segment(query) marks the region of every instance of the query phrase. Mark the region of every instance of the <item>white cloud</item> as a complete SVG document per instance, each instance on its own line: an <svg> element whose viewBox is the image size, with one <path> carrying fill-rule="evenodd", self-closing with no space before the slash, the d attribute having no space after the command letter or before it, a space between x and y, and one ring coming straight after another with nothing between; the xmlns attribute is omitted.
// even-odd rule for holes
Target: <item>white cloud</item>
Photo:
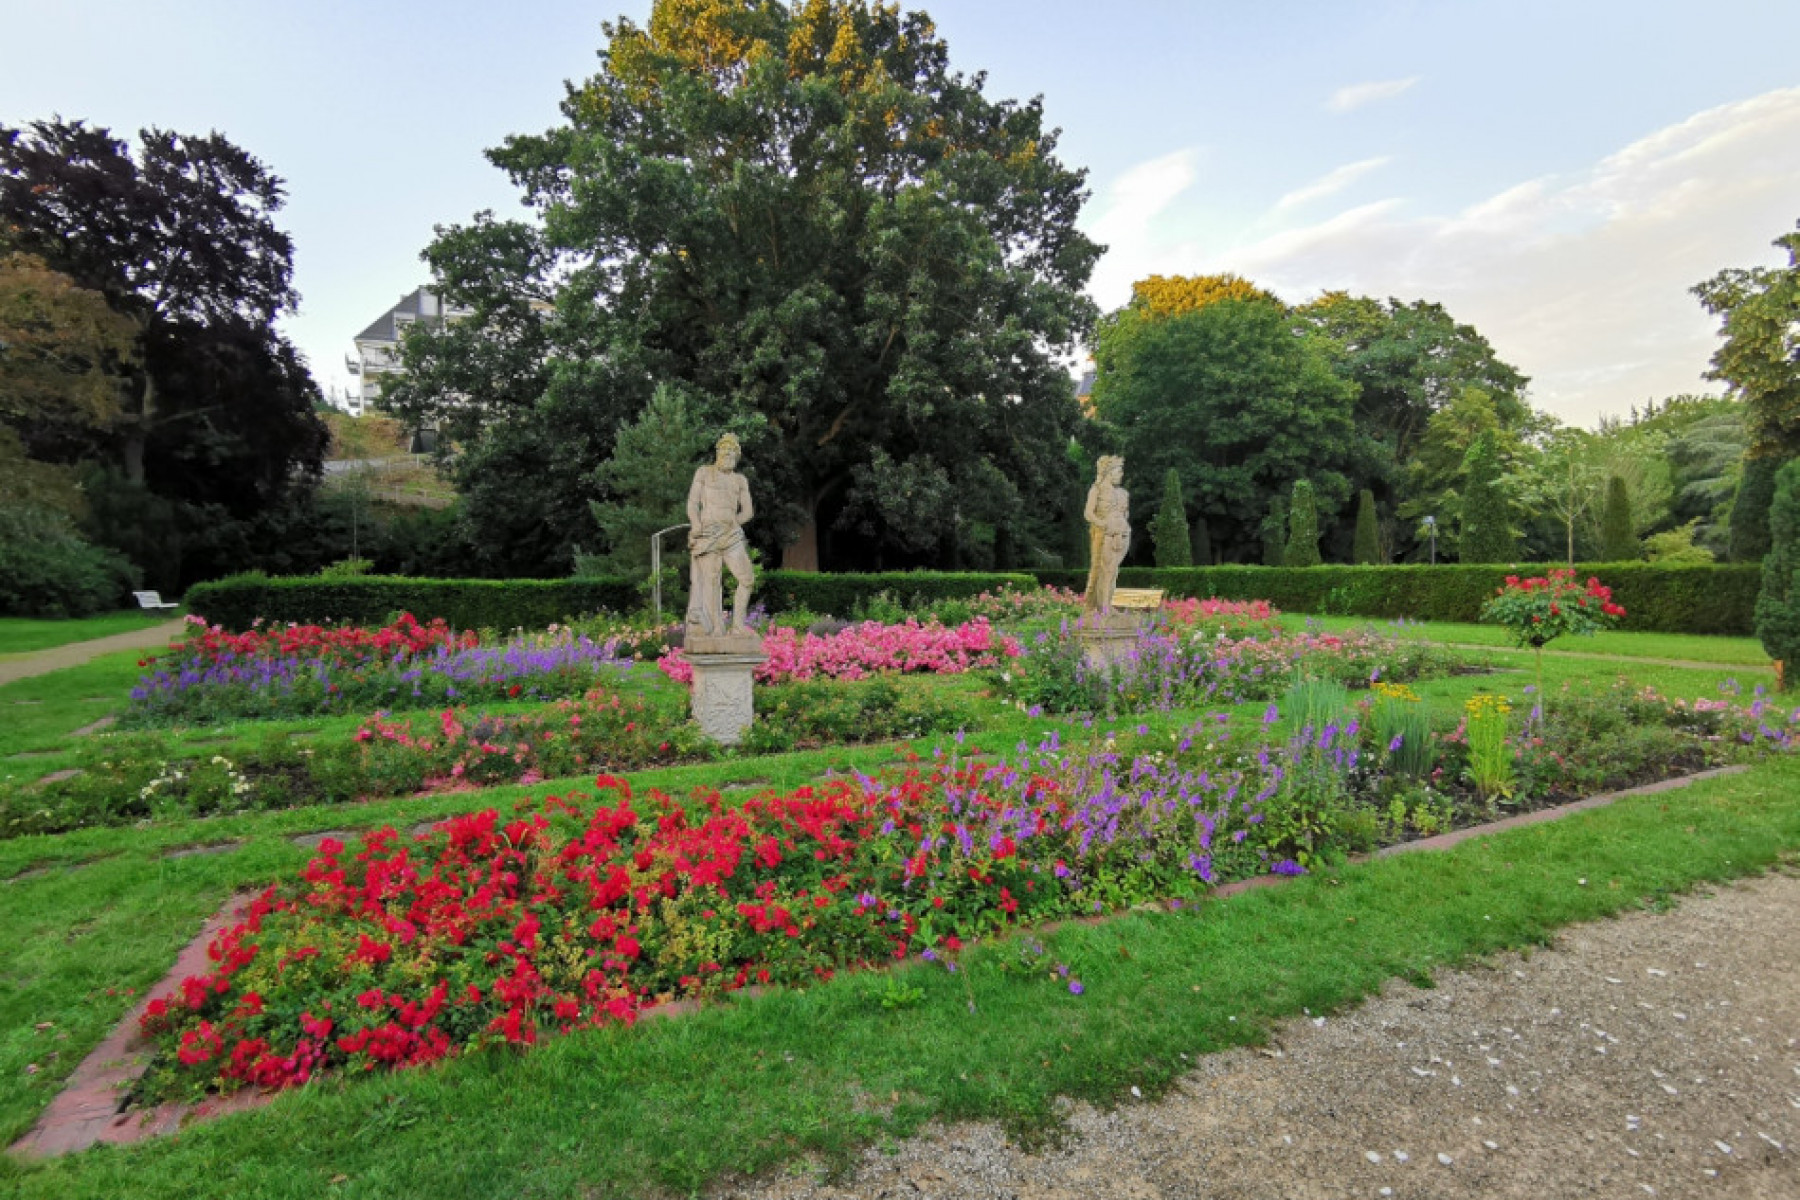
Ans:
<svg viewBox="0 0 1800 1200"><path fill-rule="evenodd" d="M1129 298L1131 283L1155 270L1140 270L1140 265L1166 258L1185 258L1193 251L1159 235L1158 220L1180 195L1187 191L1198 177L1198 151L1183 149L1143 163L1126 172L1102 197L1100 213L1086 231L1108 249L1094 271L1089 290L1108 308L1120 306Z"/></svg>
<svg viewBox="0 0 1800 1200"><path fill-rule="evenodd" d="M1279 212L1302 206L1338 193L1363 176L1387 164L1391 159L1385 155L1346 164L1336 168L1325 175L1284 195L1276 202L1275 209Z"/></svg>
<svg viewBox="0 0 1800 1200"><path fill-rule="evenodd" d="M1327 99L1325 107L1332 112L1348 112L1370 103L1395 97L1406 91L1419 82L1420 77L1414 76L1403 79L1360 83L1339 88Z"/></svg>
<svg viewBox="0 0 1800 1200"><path fill-rule="evenodd" d="M1580 425L1653 397L1718 388L1702 377L1716 342L1716 324L1687 289L1725 267L1782 261L1769 244L1800 218L1800 93L1797 86L1710 109L1637 140L1582 171L1525 180L1453 213L1421 213L1397 198L1359 205L1313 223L1291 226L1241 245L1159 246L1152 230L1139 231L1134 262L1106 260L1106 274L1128 280L1150 273L1238 272L1295 302L1330 287L1381 297L1436 300L1487 336L1500 356L1531 376L1534 402Z"/></svg>

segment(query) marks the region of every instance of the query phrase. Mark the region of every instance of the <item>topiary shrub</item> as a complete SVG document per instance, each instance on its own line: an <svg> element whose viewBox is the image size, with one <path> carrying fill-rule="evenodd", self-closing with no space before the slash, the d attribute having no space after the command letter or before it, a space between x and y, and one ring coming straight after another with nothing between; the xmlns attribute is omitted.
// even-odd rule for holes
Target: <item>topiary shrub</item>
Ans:
<svg viewBox="0 0 1800 1200"><path fill-rule="evenodd" d="M1155 550L1155 559L1157 567L1183 567L1193 565L1193 552L1181 489L1179 473L1173 467L1166 472L1161 506L1150 528Z"/></svg>
<svg viewBox="0 0 1800 1200"><path fill-rule="evenodd" d="M1635 532L1628 489L1624 479L1613 474L1609 479L1602 521L1602 535L1601 558L1609 562L1633 561L1642 557L1641 546Z"/></svg>
<svg viewBox="0 0 1800 1200"><path fill-rule="evenodd" d="M1300 479L1294 484L1290 506L1287 538L1283 556L1283 566L1303 568L1320 565L1323 561L1319 549L1319 527L1315 493L1310 480Z"/></svg>
<svg viewBox="0 0 1800 1200"><path fill-rule="evenodd" d="M1502 466L1495 437L1489 430L1481 434L1470 447L1464 459L1465 481L1462 497L1459 536L1461 561L1465 563L1498 563L1511 561L1516 553L1516 544L1511 525L1510 503L1502 482Z"/></svg>

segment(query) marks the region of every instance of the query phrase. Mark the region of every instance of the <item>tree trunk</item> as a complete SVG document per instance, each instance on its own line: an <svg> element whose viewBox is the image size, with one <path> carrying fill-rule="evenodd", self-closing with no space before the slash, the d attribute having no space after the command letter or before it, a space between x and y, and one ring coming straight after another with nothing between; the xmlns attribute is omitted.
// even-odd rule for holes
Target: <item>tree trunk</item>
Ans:
<svg viewBox="0 0 1800 1200"><path fill-rule="evenodd" d="M810 516L793 541L782 549L781 569L805 572L819 572L819 563L816 506L814 514Z"/></svg>
<svg viewBox="0 0 1800 1200"><path fill-rule="evenodd" d="M122 463L126 476L132 483L143 485L145 478L144 458L148 434L156 412L157 396L154 378L146 368L140 400L140 410L128 424L122 449Z"/></svg>

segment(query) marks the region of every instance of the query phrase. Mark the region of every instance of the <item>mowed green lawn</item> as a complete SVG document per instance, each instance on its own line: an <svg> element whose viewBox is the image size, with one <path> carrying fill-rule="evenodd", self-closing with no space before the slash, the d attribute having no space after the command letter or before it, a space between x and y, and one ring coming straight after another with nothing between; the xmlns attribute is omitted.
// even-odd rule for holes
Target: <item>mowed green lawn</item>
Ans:
<svg viewBox="0 0 1800 1200"><path fill-rule="evenodd" d="M19 618L0 618L0 659L60 646L153 627L181 617L183 609L171 609L153 613L137 610L128 610L84 618L60 620Z"/></svg>
<svg viewBox="0 0 1800 1200"><path fill-rule="evenodd" d="M1585 637L1564 637L1545 647L1545 655L1567 654L1674 660L1767 668L1772 679L1772 662L1756 638L1634 632L1604 632ZM1529 654L1517 648L1502 627L1472 623L1411 621L1387 622L1360 617L1283 614L1282 623L1290 629L1312 628L1335 633L1374 625L1378 628L1400 627L1432 641L1445 644L1490 647Z"/></svg>
<svg viewBox="0 0 1800 1200"><path fill-rule="evenodd" d="M1762 870L1800 850L1800 763L1777 759L1738 775L1469 843L1454 851L1342 866L1292 884L1172 913L1138 913L1046 935L1043 961L1020 954L1021 936L973 950L957 976L919 965L726 1003L695 1016L553 1039L528 1054L496 1050L381 1079L323 1079L260 1110L192 1127L176 1138L34 1164L0 1159L0 1188L27 1197L580 1197L691 1193L727 1172L845 1163L862 1146L909 1135L929 1120L994 1119L1028 1142L1055 1132L1058 1095L1112 1104L1136 1087L1154 1097L1200 1054L1261 1039L1274 1021L1301 1012L1339 1012L1397 976L1425 983L1433 971L1503 949L1542 944L1562 925L1668 899L1700 883ZM571 781L0 841L0 1051L0 1137L25 1132L78 1061L166 970L176 952L227 897L295 872L311 853L290 840L300 833L416 822L583 787ZM0 688L3 752L71 745L70 731L115 707L138 673L128 654ZM1606 687L1622 674L1671 695L1705 699L1761 681L1716 638L1688 650L1620 655L1718 663L1706 669L1545 656L1546 690ZM905 748L886 745L745 758L633 775L633 786L671 792L752 780L786 789L836 771L892 763ZM915 754L1003 752L1052 728L1076 738L1082 725L992 707L959 748L949 737L914 743ZM1426 703L1448 713L1482 690L1524 697L1529 658L1501 653L1494 661L1517 669L1416 684ZM264 737L268 723L244 722L170 737ZM341 737L355 717L280 723ZM1067 962L1086 984L1079 997L1043 969ZM1128 719L1173 730L1196 717L1191 711ZM229 853L169 858L177 847L228 843ZM1234 710L1234 720L1259 721L1261 704ZM8 772L54 761L10 759Z"/></svg>

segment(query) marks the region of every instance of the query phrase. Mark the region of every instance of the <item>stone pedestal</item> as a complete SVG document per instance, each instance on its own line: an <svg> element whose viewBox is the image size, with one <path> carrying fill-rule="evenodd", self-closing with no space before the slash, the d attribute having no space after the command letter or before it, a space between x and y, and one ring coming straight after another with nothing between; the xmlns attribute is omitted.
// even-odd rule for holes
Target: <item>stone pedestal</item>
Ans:
<svg viewBox="0 0 1800 1200"><path fill-rule="evenodd" d="M1083 647L1084 660L1091 670L1104 671L1127 658L1136 645L1144 620L1142 615L1127 611L1111 610L1103 613L1083 615L1077 627L1077 636Z"/></svg>
<svg viewBox="0 0 1800 1200"><path fill-rule="evenodd" d="M725 746L739 743L753 719L753 672L768 657L762 652L760 634L700 635L690 633L684 640L684 653L693 670L690 698L691 715L708 738Z"/></svg>

